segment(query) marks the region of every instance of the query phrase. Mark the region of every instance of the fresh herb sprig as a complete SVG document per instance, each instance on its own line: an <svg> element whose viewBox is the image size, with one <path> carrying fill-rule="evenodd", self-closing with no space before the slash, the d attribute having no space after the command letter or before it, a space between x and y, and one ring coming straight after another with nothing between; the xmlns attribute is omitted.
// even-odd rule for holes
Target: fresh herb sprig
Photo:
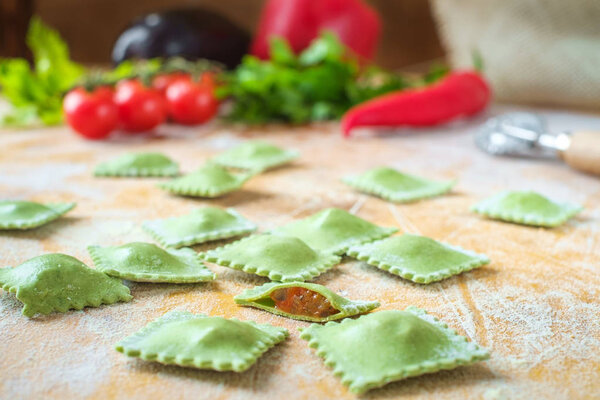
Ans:
<svg viewBox="0 0 600 400"><path fill-rule="evenodd" d="M223 77L223 85L219 90L219 96L232 99L232 107L227 117L233 121L254 124L273 122L281 122L299 124L315 121L336 119L342 116L350 107L385 93L422 85L425 81L430 82L442 76L441 69L432 74L417 78L410 78L374 67L363 68L355 58L351 56L347 50L334 34L325 32L300 54L296 55L285 40L276 37L271 41L270 60L264 61L252 56L246 56L237 68Z"/></svg>
<svg viewBox="0 0 600 400"><path fill-rule="evenodd" d="M97 84L112 85L121 80L128 79L133 79L150 80L156 76L162 74L167 74L179 72L189 74L193 77L196 78L207 72L218 74L225 68L222 64L211 60L203 59L192 61L179 57L173 57L171 58L131 59L123 61L113 69L108 71L104 71L99 74L100 82Z"/></svg>
<svg viewBox="0 0 600 400"><path fill-rule="evenodd" d="M33 69L27 60L19 58L8 58L0 59L0 85L1 95L9 101L13 107L11 111L0 119L1 125L25 126L41 122L47 125L56 124L62 122L62 98L65 92L84 74L85 70L82 66L70 60L68 47L57 31L50 28L37 17L33 17L30 23L26 39L27 44L33 55Z"/></svg>

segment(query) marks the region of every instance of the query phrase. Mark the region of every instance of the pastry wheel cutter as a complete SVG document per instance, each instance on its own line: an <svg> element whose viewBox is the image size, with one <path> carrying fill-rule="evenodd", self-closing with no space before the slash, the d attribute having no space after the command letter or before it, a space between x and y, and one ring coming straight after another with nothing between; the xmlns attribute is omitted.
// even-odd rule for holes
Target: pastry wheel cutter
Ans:
<svg viewBox="0 0 600 400"><path fill-rule="evenodd" d="M544 119L534 113L515 112L500 115L490 119L481 126L475 136L475 141L478 147L490 154L498 155L544 158L560 158L573 168L596 175L600 175L600 132L579 131L575 132L550 132Z"/></svg>

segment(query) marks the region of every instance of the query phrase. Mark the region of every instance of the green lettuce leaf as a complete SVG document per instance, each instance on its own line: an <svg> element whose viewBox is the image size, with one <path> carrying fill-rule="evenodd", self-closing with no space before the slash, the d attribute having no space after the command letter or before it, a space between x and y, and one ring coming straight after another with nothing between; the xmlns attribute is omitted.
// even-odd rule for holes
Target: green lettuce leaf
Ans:
<svg viewBox="0 0 600 400"><path fill-rule="evenodd" d="M26 40L28 46L32 52L34 61L33 70L26 60L17 58L7 59L0 59L0 83L1 95L11 103L13 110L8 114L3 116L0 122L4 125L25 126L40 122L49 125L60 123L62 119L62 98L65 92L69 90L86 71L82 66L70 60L68 47L57 32L46 25L37 17L33 17L30 24Z"/></svg>

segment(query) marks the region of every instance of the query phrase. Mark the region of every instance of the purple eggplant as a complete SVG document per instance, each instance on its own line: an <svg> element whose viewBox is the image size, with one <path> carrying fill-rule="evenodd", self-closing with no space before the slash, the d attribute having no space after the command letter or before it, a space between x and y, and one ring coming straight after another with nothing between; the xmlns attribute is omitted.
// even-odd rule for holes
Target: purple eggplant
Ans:
<svg viewBox="0 0 600 400"><path fill-rule="evenodd" d="M133 21L121 34L113 46L112 59L115 65L129 58L146 59L160 57L173 57L177 56L192 60L203 58L220 62L229 68L233 68L240 63L241 59L248 51L250 40L250 34L223 16L200 8L180 9L153 13L142 16Z"/></svg>

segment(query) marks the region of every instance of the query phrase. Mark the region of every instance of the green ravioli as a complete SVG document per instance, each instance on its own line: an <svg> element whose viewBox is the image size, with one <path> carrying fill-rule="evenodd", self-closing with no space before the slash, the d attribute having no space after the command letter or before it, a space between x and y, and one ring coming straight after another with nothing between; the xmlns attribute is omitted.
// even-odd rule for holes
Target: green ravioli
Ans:
<svg viewBox="0 0 600 400"><path fill-rule="evenodd" d="M329 322L325 325L313 324L302 330L301 337L309 342L309 346L316 349L317 353L349 389L354 393L361 394L371 389L383 386L390 382L437 371L474 363L489 358L489 353L457 333L446 325L424 311L415 307L410 307L403 311L394 310L376 312L362 316L357 319L346 319L340 322Z"/></svg>
<svg viewBox="0 0 600 400"><path fill-rule="evenodd" d="M146 153L128 153L120 156L112 160L99 164L94 171L95 176L132 177L155 177L174 176L178 174L179 170L179 165L163 154L154 152L148 152Z"/></svg>
<svg viewBox="0 0 600 400"><path fill-rule="evenodd" d="M164 183L157 185L160 187L174 194L187 196L215 198L238 189L254 174L248 173L238 174L229 172L224 167L209 163L194 172Z"/></svg>
<svg viewBox="0 0 600 400"><path fill-rule="evenodd" d="M42 204L34 202L13 200L4 200L0 202L0 230L6 230L15 229L24 230L38 227L56 219L63 215L75 207L76 203L62 203Z"/></svg>
<svg viewBox="0 0 600 400"><path fill-rule="evenodd" d="M16 298L24 304L22 314L30 318L36 314L48 314L54 311L65 312L70 309L80 310L87 306L97 307L103 304L111 304L121 301L130 301L132 297L128 287L122 284L120 279L110 277L103 273L90 268L75 258L64 254L45 254L34 258L14 268L0 268L0 286L6 291L16 294Z"/></svg>
<svg viewBox="0 0 600 400"><path fill-rule="evenodd" d="M454 181L435 181L403 173L394 169L385 167L379 167L370 170L360 175L343 178L343 182L359 190L382 198L390 201L399 203L416 201L421 199L440 195L450 191L454 184Z"/></svg>
<svg viewBox="0 0 600 400"><path fill-rule="evenodd" d="M179 247L196 244L248 234L256 230L256 225L245 218L231 208L225 210L215 207L202 207L194 210L186 215L164 219L144 222L143 227L148 232L158 241L164 246Z"/></svg>
<svg viewBox="0 0 600 400"><path fill-rule="evenodd" d="M454 275L477 268L490 262L488 257L459 247L439 242L423 236L408 234L404 234L365 244L351 247L347 254L376 267L417 283L428 283L441 280Z"/></svg>
<svg viewBox="0 0 600 400"><path fill-rule="evenodd" d="M271 282L251 289L249 289L234 298L236 303L245 306L255 307L275 314L294 319L315 322L323 322L340 319L368 312L378 307L380 303L376 301L355 301L347 299L335 293L324 286L312 283L300 282L279 283ZM327 299L330 305L339 312L325 317L289 313L277 308L270 296L274 291L286 288L302 288L317 293Z"/></svg>
<svg viewBox="0 0 600 400"><path fill-rule="evenodd" d="M310 246L315 249L336 254L343 254L350 246L383 238L392 234L398 230L393 228L380 227L338 208L330 208L321 211L311 216L291 223L278 228L272 231L273 234L282 234L300 238Z"/></svg>
<svg viewBox="0 0 600 400"><path fill-rule="evenodd" d="M557 203L533 191L505 191L497 194L473 206L472 211L481 214L490 218L527 225L547 227L555 227L561 225L581 211L582 207L579 205L568 203Z"/></svg>
<svg viewBox="0 0 600 400"><path fill-rule="evenodd" d="M203 259L214 263L261 276L265 276L272 280L285 282L310 280L339 263L340 257L314 250L301 240L294 237L262 234L248 237L219 248L199 254Z"/></svg>
<svg viewBox="0 0 600 400"><path fill-rule="evenodd" d="M266 142L258 140L250 140L227 151L217 156L214 160L217 163L228 167L253 170L261 171L285 164L298 157L299 153L297 151L285 150Z"/></svg>
<svg viewBox="0 0 600 400"><path fill-rule="evenodd" d="M254 322L208 316L186 312L169 312L132 335L126 338L116 345L116 350L128 356L141 358L147 361L154 361L164 364L173 364L181 366L222 371L232 371L241 372L247 370L264 353L272 347L285 340L289 332L285 329L266 324L258 324Z"/></svg>
<svg viewBox="0 0 600 400"><path fill-rule="evenodd" d="M89 245L88 250L97 268L109 275L138 282L156 282L189 283L215 280L215 275L200 260L197 253L190 248L165 250L153 244L138 242L134 242L123 245L103 247Z"/></svg>

